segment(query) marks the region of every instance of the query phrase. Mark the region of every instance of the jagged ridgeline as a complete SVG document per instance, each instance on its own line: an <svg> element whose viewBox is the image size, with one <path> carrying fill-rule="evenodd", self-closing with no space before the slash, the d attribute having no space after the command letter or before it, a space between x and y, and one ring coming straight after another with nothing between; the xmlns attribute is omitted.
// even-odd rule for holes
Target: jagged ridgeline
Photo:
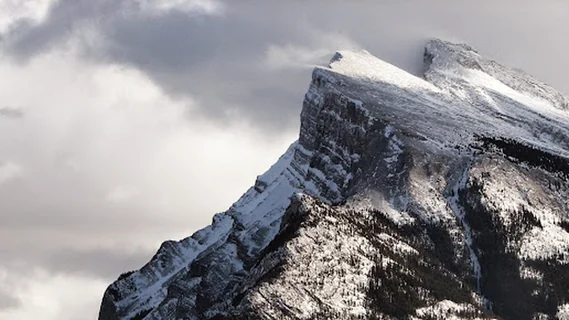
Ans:
<svg viewBox="0 0 569 320"><path fill-rule="evenodd" d="M363 51L336 53L327 67L316 67L302 107L300 137L270 169L227 211L215 215L211 225L180 241L165 241L153 258L139 270L125 273L106 290L98 319L104 320L260 319L569 319L569 100L554 89L519 70L511 69L484 57L467 45L431 40L424 50L424 75L414 76Z"/></svg>

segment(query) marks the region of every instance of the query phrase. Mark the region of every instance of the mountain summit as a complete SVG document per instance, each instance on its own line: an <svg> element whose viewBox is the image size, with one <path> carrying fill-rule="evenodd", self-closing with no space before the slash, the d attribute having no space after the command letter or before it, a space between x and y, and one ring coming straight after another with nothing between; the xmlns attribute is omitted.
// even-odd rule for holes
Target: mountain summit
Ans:
<svg viewBox="0 0 569 320"><path fill-rule="evenodd" d="M216 214L211 225L180 241L165 241L152 259L139 270L121 275L105 292L98 320L256 319L569 319L569 99L526 73L509 68L484 57L468 46L434 39L425 46L423 77L414 76L365 52L337 52L327 67L316 67L302 107L300 137L266 173L258 177L254 185L225 212Z"/></svg>

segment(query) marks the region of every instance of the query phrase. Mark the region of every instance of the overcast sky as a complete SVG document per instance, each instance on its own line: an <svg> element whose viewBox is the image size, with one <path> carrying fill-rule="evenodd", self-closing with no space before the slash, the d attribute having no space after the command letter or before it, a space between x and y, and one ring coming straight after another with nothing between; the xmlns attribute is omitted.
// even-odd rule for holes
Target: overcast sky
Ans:
<svg viewBox="0 0 569 320"><path fill-rule="evenodd" d="M569 4L565 1L364 1L314 1L106 0L0 0L0 319L96 320L100 299L106 286L122 272L143 266L164 239L179 239L208 224L213 214L226 209L254 182L256 176L268 168L297 136L301 105L313 65L327 62L336 49L364 49L415 74L420 74L423 44L432 36L468 43L485 54L509 65L523 69L568 94Z"/></svg>

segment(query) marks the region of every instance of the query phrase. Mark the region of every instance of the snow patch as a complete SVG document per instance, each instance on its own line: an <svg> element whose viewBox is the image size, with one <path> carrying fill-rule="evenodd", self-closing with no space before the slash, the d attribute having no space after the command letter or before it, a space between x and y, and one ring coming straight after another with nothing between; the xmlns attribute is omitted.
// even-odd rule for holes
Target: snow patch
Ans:
<svg viewBox="0 0 569 320"><path fill-rule="evenodd" d="M467 317L461 317L460 314L463 313L472 313L477 310L472 306L467 304L459 304L449 300L443 300L431 306L422 308L416 310L416 314L420 317L434 317L438 319L459 320L467 318ZM477 319L475 320L488 319L479 317L473 318L468 317L470 319Z"/></svg>
<svg viewBox="0 0 569 320"><path fill-rule="evenodd" d="M569 320L569 304L565 304L560 306L559 306L558 310L557 317L559 320Z"/></svg>
<svg viewBox="0 0 569 320"><path fill-rule="evenodd" d="M564 260L559 262L569 263L569 257L566 252L569 252L569 233L560 227L555 225L549 225L542 228L534 228L529 232L526 233L522 239L522 242L520 250L520 256L525 259L537 259L542 260L561 256L565 256Z"/></svg>
<svg viewBox="0 0 569 320"><path fill-rule="evenodd" d="M466 244L469 251L471 264L472 263L474 274L476 278L476 288L477 292L481 293L481 266L475 250L473 246L472 230L466 219L466 213L460 204L459 195L459 191L465 189L468 181L468 176L470 164L466 164L466 167L463 169L461 174L452 189L451 195L448 199L448 202L451 208L463 226Z"/></svg>

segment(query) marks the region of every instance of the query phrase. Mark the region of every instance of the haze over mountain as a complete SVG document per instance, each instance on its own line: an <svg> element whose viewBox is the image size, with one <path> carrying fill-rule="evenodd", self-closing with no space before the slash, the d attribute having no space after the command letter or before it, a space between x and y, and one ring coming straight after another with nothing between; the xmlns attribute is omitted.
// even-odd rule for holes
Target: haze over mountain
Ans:
<svg viewBox="0 0 569 320"><path fill-rule="evenodd" d="M415 76L375 57L365 51L338 51L327 67L316 67L302 106L300 136L285 153L228 211L214 215L212 224L181 241L165 241L151 260L142 269L122 274L104 293L99 320L240 319L569 319L569 99L521 70L511 69L484 57L468 45L433 39L425 46L422 77Z"/></svg>

